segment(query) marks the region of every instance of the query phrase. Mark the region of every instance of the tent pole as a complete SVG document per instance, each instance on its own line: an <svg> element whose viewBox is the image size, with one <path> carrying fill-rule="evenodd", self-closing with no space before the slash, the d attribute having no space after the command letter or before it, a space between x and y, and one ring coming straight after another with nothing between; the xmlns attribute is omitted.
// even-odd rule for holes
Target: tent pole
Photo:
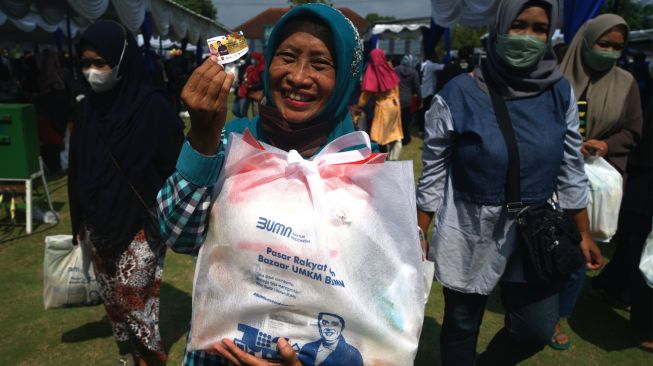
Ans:
<svg viewBox="0 0 653 366"><path fill-rule="evenodd" d="M77 80L77 74L75 65L76 63L76 59L73 55L72 38L71 30L70 17L70 10L67 10L66 15L67 39L68 37L68 51L72 61L72 68L73 78Z"/></svg>

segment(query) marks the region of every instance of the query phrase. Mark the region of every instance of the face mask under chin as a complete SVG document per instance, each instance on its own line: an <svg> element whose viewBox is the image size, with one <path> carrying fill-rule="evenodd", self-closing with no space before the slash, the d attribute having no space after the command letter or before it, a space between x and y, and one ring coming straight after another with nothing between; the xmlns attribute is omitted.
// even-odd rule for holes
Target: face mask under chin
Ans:
<svg viewBox="0 0 653 366"><path fill-rule="evenodd" d="M118 84L120 80L117 76L117 72L118 68L114 67L109 71L100 71L92 68L83 71L84 77L89 83L93 91L97 93L103 93L112 90Z"/></svg>

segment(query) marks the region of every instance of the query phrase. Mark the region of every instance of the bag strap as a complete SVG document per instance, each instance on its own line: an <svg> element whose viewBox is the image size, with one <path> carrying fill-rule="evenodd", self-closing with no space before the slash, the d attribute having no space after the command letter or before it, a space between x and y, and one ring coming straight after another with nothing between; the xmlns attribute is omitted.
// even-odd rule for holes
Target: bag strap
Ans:
<svg viewBox="0 0 653 366"><path fill-rule="evenodd" d="M497 94L495 90L488 86L488 90L490 95L498 124L506 144L508 152L508 167L506 185L506 205L509 213L517 213L525 207L521 201L520 174L520 167L519 152L513 128L504 98Z"/></svg>
<svg viewBox="0 0 653 366"><path fill-rule="evenodd" d="M117 169L120 174L125 180L128 184L133 192L144 208L146 212L150 218L157 225L158 220L155 214L151 211L138 191L132 183L116 159L111 149L107 146L108 151L111 159L114 165Z"/></svg>

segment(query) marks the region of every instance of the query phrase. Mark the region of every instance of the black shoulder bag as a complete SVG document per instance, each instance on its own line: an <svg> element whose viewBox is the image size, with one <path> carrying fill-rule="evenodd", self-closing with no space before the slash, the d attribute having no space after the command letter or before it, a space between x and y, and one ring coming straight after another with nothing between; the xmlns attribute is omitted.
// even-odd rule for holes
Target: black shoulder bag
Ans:
<svg viewBox="0 0 653 366"><path fill-rule="evenodd" d="M520 242L523 259L525 277L528 282L546 285L559 283L567 275L581 268L584 264L584 257L580 248L581 237L574 224L564 213L554 207L551 203L547 202L525 206L521 201L520 178L520 164L518 148L505 100L492 89L488 87L489 92L496 115L498 124L507 146L508 152L508 168L506 186L506 205L509 215L514 215L517 223L517 237Z"/></svg>

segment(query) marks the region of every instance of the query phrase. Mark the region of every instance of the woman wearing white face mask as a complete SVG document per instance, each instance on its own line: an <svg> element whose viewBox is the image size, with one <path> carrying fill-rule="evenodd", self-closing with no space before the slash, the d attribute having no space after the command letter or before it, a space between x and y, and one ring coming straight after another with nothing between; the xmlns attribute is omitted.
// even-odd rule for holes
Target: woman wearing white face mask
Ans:
<svg viewBox="0 0 653 366"><path fill-rule="evenodd" d="M99 21L90 26L83 34L79 45L82 72L93 89L83 103L81 113L73 129L70 154L69 193L74 238L86 237L107 312L120 353L119 364L128 365L136 363L151 365L164 364L167 358L159 332L158 322L159 292L166 249L151 214L158 189L172 172L183 141L183 125L163 91L149 85L144 64L135 40L120 24L109 21Z"/></svg>

